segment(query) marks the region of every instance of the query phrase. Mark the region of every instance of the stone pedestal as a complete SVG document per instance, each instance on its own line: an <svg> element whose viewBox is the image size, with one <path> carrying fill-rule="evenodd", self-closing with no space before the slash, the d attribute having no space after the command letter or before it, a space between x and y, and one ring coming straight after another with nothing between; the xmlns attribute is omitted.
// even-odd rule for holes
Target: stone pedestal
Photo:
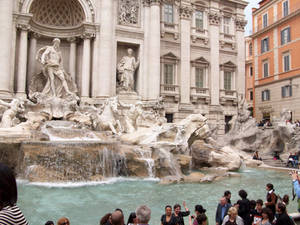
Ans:
<svg viewBox="0 0 300 225"><path fill-rule="evenodd" d="M129 104L135 104L142 99L140 95L139 97L135 92L121 92L123 91L119 92L117 96L118 96L118 98L122 103Z"/></svg>

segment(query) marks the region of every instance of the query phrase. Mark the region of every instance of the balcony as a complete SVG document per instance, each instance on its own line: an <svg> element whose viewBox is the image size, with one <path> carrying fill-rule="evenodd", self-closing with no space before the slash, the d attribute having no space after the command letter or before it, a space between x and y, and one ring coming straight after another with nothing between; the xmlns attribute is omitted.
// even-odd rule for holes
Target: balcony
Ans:
<svg viewBox="0 0 300 225"><path fill-rule="evenodd" d="M179 100L180 94L179 85L173 85L165 84L161 84L160 93L161 91L161 96L166 97L173 98L175 102L178 102Z"/></svg>
<svg viewBox="0 0 300 225"><path fill-rule="evenodd" d="M191 99L192 103L197 103L197 102L202 100L206 103L204 104L209 104L210 102L210 96L209 89L207 88L191 87Z"/></svg>
<svg viewBox="0 0 300 225"><path fill-rule="evenodd" d="M230 104L234 105L237 105L238 101L238 98L237 91L233 90L226 90L222 89L221 91L220 89L220 104L232 103Z"/></svg>

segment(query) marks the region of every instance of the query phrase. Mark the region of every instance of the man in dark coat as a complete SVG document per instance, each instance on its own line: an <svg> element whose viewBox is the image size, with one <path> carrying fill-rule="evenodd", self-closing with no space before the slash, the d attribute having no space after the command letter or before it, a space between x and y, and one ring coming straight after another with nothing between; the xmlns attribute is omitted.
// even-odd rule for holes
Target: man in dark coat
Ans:
<svg viewBox="0 0 300 225"><path fill-rule="evenodd" d="M221 225L225 216L227 215L228 211L231 206L227 201L225 197L222 197L220 200L220 202L217 207L216 214L216 225Z"/></svg>

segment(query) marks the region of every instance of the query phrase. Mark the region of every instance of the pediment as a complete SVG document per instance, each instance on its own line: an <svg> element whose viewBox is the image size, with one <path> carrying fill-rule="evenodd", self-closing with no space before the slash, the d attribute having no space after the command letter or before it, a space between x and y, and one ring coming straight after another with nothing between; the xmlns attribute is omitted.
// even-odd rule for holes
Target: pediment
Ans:
<svg viewBox="0 0 300 225"><path fill-rule="evenodd" d="M171 59L178 60L178 57L171 52L168 53L162 56L162 58L167 59Z"/></svg>
<svg viewBox="0 0 300 225"><path fill-rule="evenodd" d="M226 67L236 68L236 66L233 62L229 61L225 63L224 62L223 66Z"/></svg>
<svg viewBox="0 0 300 225"><path fill-rule="evenodd" d="M191 62L196 63L205 64L209 64L209 63L204 57L200 57Z"/></svg>

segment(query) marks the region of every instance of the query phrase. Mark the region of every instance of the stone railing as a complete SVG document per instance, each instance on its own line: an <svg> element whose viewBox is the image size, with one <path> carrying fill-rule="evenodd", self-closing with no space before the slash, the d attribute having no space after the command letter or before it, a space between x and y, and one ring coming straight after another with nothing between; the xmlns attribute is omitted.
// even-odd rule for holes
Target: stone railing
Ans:
<svg viewBox="0 0 300 225"><path fill-rule="evenodd" d="M210 101L210 96L209 89L207 88L191 87L191 100L194 104L195 103L199 100L203 99L207 105Z"/></svg>
<svg viewBox="0 0 300 225"><path fill-rule="evenodd" d="M178 102L179 100L180 92L179 85L173 85L161 84L161 88L160 91L162 96L167 97L173 97L175 102Z"/></svg>
<svg viewBox="0 0 300 225"><path fill-rule="evenodd" d="M238 101L238 98L237 91L233 90L227 90L221 89L220 92L220 102L221 104L225 104L227 102L232 102L233 105L236 105Z"/></svg>

